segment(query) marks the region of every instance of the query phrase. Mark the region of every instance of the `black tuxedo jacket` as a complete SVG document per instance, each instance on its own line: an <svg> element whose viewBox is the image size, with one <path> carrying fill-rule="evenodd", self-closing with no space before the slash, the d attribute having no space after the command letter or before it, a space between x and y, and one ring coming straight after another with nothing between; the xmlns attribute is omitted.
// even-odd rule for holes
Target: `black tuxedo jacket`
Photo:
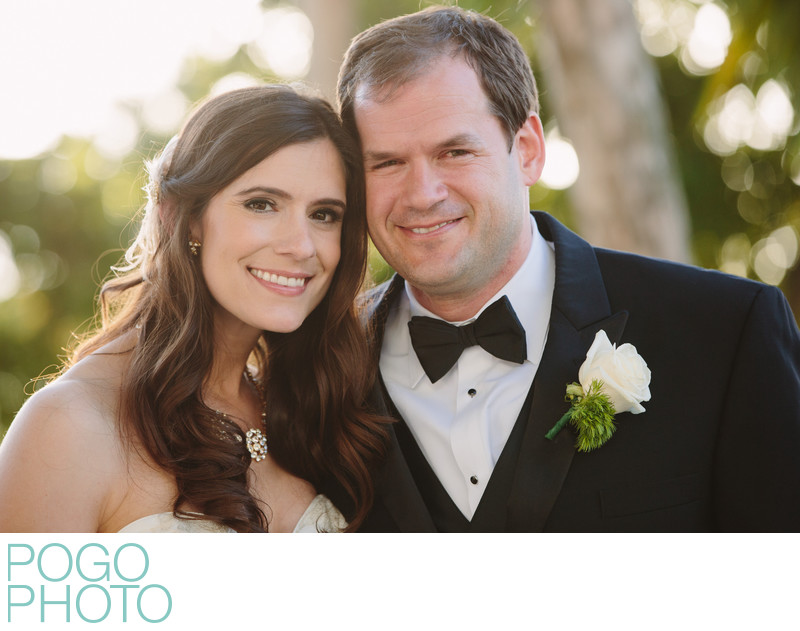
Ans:
<svg viewBox="0 0 800 631"><path fill-rule="evenodd" d="M777 288L707 270L593 247L545 213L534 213L540 231L555 247L556 279L548 336L541 364L534 380L533 401L516 463L506 510L509 531L800 531L800 335L785 298ZM651 369L651 399L642 415L618 414L616 434L602 447L586 454L575 451L573 430L565 428L553 442L543 437L569 407L564 398L566 385L574 380L597 331L603 328L613 343L632 343ZM377 479L377 498L362 531L429 531L436 530L392 430L386 463ZM369 309L379 348L386 318L403 286L398 276L372 291ZM373 392L375 409L387 415L390 408L379 384Z"/></svg>

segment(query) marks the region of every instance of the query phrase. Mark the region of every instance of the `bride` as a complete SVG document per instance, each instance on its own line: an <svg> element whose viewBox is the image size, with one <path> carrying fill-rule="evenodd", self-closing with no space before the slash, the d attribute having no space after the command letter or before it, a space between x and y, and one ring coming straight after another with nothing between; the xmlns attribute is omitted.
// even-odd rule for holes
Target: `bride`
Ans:
<svg viewBox="0 0 800 631"><path fill-rule="evenodd" d="M77 347L58 377L27 400L0 447L0 528L1 532L334 531L358 528L374 497L370 473L383 454L383 423L362 408L371 378L365 337L352 305L364 276L367 249L360 153L328 104L284 85L235 90L206 101L149 167L148 202L138 236L126 254L126 263L101 291L102 327ZM327 485L347 490L348 519L319 491Z"/></svg>

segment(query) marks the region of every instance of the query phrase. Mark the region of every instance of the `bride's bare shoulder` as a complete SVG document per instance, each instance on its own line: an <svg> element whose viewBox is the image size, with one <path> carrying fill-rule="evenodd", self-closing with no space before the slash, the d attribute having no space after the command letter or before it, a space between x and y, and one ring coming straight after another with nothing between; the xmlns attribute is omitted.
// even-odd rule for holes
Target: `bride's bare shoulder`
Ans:
<svg viewBox="0 0 800 631"><path fill-rule="evenodd" d="M59 376L36 392L25 404L14 422L28 422L29 418L37 422L77 424L77 428L103 433L115 425L120 391L123 377L129 365L131 354L129 345L117 340L78 361Z"/></svg>
<svg viewBox="0 0 800 631"><path fill-rule="evenodd" d="M59 531L87 531L93 529L102 514L113 486L125 477L125 449L117 429L117 412L121 380L127 365L129 352L99 352L86 357L30 397L17 415L0 446L0 504L15 510L4 510L0 522L0 530Z"/></svg>

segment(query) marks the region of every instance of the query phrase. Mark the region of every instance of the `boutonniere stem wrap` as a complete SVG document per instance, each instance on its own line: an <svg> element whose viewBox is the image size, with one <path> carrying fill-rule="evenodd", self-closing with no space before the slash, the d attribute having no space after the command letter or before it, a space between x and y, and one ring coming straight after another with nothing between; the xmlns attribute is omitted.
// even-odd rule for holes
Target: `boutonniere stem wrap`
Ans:
<svg viewBox="0 0 800 631"><path fill-rule="evenodd" d="M601 446L610 439L616 429L614 418L616 414L627 412L638 414L646 410L640 403L650 400L649 386L651 375L646 363L631 344L623 344L618 348L610 342L605 331L599 330L584 362L579 370L579 383L567 384L566 399L572 406L545 436L550 441L569 423L577 432L576 448L583 452L590 451Z"/></svg>

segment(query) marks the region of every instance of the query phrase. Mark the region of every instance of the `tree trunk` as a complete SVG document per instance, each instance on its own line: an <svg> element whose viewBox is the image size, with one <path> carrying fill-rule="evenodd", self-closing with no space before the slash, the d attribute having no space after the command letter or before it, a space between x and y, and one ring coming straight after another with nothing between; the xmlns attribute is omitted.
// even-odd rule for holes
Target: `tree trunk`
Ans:
<svg viewBox="0 0 800 631"><path fill-rule="evenodd" d="M655 66L642 47L637 23L630 0L536 0L541 13L536 37L541 70L547 88L544 96L557 118L561 134L571 140L579 158L581 175L570 190L577 228L586 239L596 245L685 262L690 260L688 241L688 208L675 164L674 152Z"/></svg>
<svg viewBox="0 0 800 631"><path fill-rule="evenodd" d="M314 38L312 58L309 72L304 81L316 88L334 105L336 97L336 83L340 64L352 37L356 34L355 30L358 23L357 14L354 0L323 1L319 0L296 0L296 5L306 13L314 27Z"/></svg>

